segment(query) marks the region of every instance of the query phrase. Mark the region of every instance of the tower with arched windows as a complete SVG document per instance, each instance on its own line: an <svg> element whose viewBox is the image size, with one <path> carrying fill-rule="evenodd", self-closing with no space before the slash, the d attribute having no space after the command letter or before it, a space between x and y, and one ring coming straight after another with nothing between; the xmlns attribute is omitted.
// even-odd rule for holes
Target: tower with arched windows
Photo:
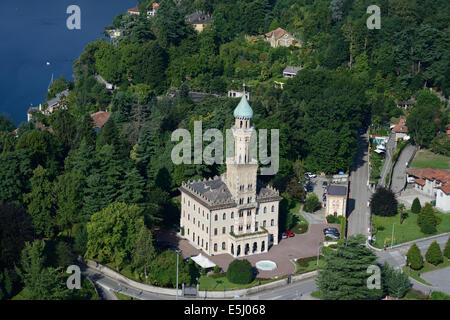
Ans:
<svg viewBox="0 0 450 320"><path fill-rule="evenodd" d="M181 194L181 217L180 222L181 230L180 235L188 240L192 245L210 255L221 254L229 254L235 257L266 252L273 245L277 245L279 236L278 221L279 203L281 199L279 192L272 187L261 184L257 179L258 164L256 156L255 130L251 123L253 116L253 111L244 94L233 113L235 120L232 130L234 143L233 155L227 158L227 170L222 176L207 180L183 183L180 188Z"/></svg>

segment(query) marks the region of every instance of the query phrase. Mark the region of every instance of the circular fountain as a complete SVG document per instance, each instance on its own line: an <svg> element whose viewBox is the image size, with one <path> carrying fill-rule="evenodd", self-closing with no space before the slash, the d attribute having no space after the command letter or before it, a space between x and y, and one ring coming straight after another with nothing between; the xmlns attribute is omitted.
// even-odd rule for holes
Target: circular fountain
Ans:
<svg viewBox="0 0 450 320"><path fill-rule="evenodd" d="M268 260L263 260L256 263L256 267L260 270L265 271L271 271L276 269L277 267L276 263L272 261Z"/></svg>

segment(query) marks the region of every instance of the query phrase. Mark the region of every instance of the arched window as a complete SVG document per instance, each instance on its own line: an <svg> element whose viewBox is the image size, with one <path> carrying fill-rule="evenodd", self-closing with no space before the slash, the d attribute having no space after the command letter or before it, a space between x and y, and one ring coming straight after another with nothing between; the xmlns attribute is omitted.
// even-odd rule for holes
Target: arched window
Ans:
<svg viewBox="0 0 450 320"><path fill-rule="evenodd" d="M274 205L272 205L271 210L271 212L274 212Z"/></svg>
<svg viewBox="0 0 450 320"><path fill-rule="evenodd" d="M217 243L215 243L214 246L214 251L217 251Z"/></svg>
<svg viewBox="0 0 450 320"><path fill-rule="evenodd" d="M274 219L271 219L271 226L274 226Z"/></svg>
<svg viewBox="0 0 450 320"><path fill-rule="evenodd" d="M267 212L267 208L265 207L264 206L264 211L262 212L266 213Z"/></svg>
<svg viewBox="0 0 450 320"><path fill-rule="evenodd" d="M218 221L218 215L216 213L215 217L215 221Z"/></svg>
<svg viewBox="0 0 450 320"><path fill-rule="evenodd" d="M234 212L231 212L231 219L235 218L234 217Z"/></svg>
<svg viewBox="0 0 450 320"><path fill-rule="evenodd" d="M223 220L226 220L226 213L223 213Z"/></svg>
<svg viewBox="0 0 450 320"><path fill-rule="evenodd" d="M225 242L222 242L222 250L225 250L226 248Z"/></svg>

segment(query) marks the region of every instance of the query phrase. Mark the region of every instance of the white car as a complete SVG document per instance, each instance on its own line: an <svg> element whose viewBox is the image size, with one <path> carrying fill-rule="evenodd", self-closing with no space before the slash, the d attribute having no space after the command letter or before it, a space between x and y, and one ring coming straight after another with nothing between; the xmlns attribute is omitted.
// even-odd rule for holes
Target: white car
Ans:
<svg viewBox="0 0 450 320"><path fill-rule="evenodd" d="M312 174L311 172L306 172L305 174L310 178L316 178L316 174Z"/></svg>

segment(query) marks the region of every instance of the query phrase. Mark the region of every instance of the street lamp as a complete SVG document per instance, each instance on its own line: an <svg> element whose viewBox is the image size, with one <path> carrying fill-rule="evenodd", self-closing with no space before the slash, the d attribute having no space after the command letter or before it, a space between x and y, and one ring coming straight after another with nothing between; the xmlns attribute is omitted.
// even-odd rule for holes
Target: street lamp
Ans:
<svg viewBox="0 0 450 320"><path fill-rule="evenodd" d="M178 268L179 270L178 264L179 266L179 256L180 250L176 250L177 258L177 268L176 285L176 300L178 300L178 283L179 273Z"/></svg>
<svg viewBox="0 0 450 320"><path fill-rule="evenodd" d="M394 226L396 222L394 222L392 227L392 231L391 246L391 250L393 246L394 236Z"/></svg>

